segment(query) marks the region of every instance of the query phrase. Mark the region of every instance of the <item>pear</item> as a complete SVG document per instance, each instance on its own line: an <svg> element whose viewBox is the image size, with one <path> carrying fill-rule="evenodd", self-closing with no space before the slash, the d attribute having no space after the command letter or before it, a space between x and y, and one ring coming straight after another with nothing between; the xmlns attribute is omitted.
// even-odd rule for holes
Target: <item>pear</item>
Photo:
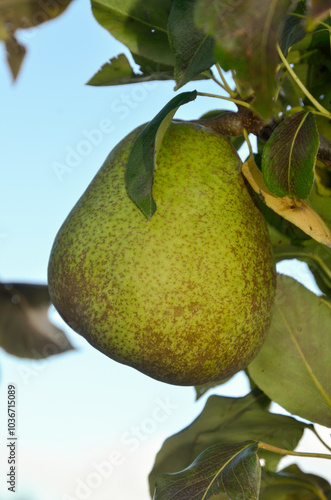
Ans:
<svg viewBox="0 0 331 500"><path fill-rule="evenodd" d="M166 133L157 156L153 190L157 211L149 221L127 195L124 178L128 156L139 130L132 132L116 146L70 213L57 234L50 256L48 276L50 296L57 310L71 328L86 338L92 345L112 359L135 368L157 380L176 385L196 385L228 378L248 365L261 348L269 328L275 289L275 267L266 222L251 197L241 174L241 163L236 151L225 138L202 126L188 122L178 123L173 122Z"/></svg>

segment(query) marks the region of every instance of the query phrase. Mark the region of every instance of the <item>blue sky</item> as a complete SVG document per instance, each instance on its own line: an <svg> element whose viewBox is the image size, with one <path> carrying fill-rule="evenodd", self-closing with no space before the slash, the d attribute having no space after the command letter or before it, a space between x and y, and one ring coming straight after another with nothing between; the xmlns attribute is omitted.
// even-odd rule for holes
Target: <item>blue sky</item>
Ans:
<svg viewBox="0 0 331 500"><path fill-rule="evenodd" d="M94 21L88 0L74 0L65 13L58 19L17 35L29 50L16 83L12 84L5 60L4 47L0 45L0 97L1 107L0 126L1 148L0 152L2 181L0 185L0 281L45 282L49 253L56 233L69 211L86 188L111 149L132 129L153 117L174 95L173 82L157 82L143 85L101 88L88 87L84 84L109 58L127 50ZM153 458L165 438L190 423L202 409L206 398L195 404L193 389L169 386L150 379L132 369L113 362L91 347L62 323L55 312L51 311L52 318L64 328L77 350L42 362L19 360L0 351L0 400L4 402L7 383L15 383L18 389L18 435L19 474L17 500L71 500L83 494L84 482L86 498L100 500L107 498L147 500L147 475L153 463ZM177 116L185 119L194 118L211 109L232 106L207 98L201 98L179 110ZM235 379L218 390L219 394L236 396L245 394L249 388L240 373ZM187 85L184 90L219 91L212 82L201 82ZM97 485L97 470L103 462L113 465L101 482ZM300 279L310 280L305 270L290 263L286 272L299 273ZM0 496L2 500L12 499L0 474ZM0 408L0 436L4 435L6 422L2 402ZM7 471L6 457L0 445L0 471ZM87 479L92 485L88 493Z"/></svg>

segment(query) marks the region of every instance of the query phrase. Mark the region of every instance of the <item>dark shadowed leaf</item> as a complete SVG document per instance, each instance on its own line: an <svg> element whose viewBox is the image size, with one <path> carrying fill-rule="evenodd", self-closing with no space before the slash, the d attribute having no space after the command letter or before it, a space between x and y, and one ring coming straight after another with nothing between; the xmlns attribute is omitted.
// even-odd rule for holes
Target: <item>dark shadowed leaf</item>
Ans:
<svg viewBox="0 0 331 500"><path fill-rule="evenodd" d="M327 500L331 498L331 491L330 484L324 479L318 476L311 474L306 474L299 469L297 465L292 465L276 473L262 469L260 500L319 500L323 499Z"/></svg>
<svg viewBox="0 0 331 500"><path fill-rule="evenodd" d="M296 43L304 38L306 34L305 27L305 19L301 17L305 15L303 4L299 2L295 10L288 15L285 21L281 35L279 41L280 46L284 55L286 55L290 47Z"/></svg>
<svg viewBox="0 0 331 500"><path fill-rule="evenodd" d="M163 136L179 106L188 103L196 98L197 92L193 91L180 94L173 98L146 126L139 135L134 143L129 156L125 175L126 189L130 197L148 218L152 217L156 210L156 205L153 197L152 190L154 171L154 166L155 156L160 146Z"/></svg>
<svg viewBox="0 0 331 500"><path fill-rule="evenodd" d="M96 19L103 27L109 31L111 35L124 44L133 54L141 56L149 60L168 66L174 66L174 57L169 45L167 30L167 26L168 18L172 4L171 0L159 0L156 2L153 0L125 0L121 1L115 0L92 0L92 11Z"/></svg>
<svg viewBox="0 0 331 500"><path fill-rule="evenodd" d="M57 354L73 349L69 341L63 332L50 322L48 316L48 311L50 304L47 286L43 285L22 284L20 283L6 284L0 283L0 346L10 354L20 357L36 359L45 358L52 355Z"/></svg>
<svg viewBox="0 0 331 500"><path fill-rule="evenodd" d="M228 445L249 440L266 442L285 449L295 449L307 425L292 418L268 412L266 408L270 401L263 393L256 389L249 394L240 398L231 398L213 395L209 397L201 414L186 428L166 440L157 455L153 469L150 474L149 479L151 492L153 491L156 477L163 473L169 473L182 470L189 466L201 452L217 443ZM260 450L258 455L265 460L269 469L275 469L280 459L277 454Z"/></svg>
<svg viewBox="0 0 331 500"><path fill-rule="evenodd" d="M318 133L313 114L310 112L303 111L293 115L279 124L264 147L262 157L262 167L263 177L266 185L271 192L277 196L294 196L301 199L306 199L311 191L314 179L314 169L319 142Z"/></svg>
<svg viewBox="0 0 331 500"><path fill-rule="evenodd" d="M331 426L331 369L330 360L331 338L330 334L331 316L331 303L324 298L316 296L295 280L286 276L278 275L277 291L271 328L264 345L258 355L248 367L249 373L257 385L274 401L291 413L311 421L327 426Z"/></svg>
<svg viewBox="0 0 331 500"><path fill-rule="evenodd" d="M242 97L246 97L249 92L254 91L256 97L254 108L263 118L267 119L272 115L273 109L272 99L274 95L276 83L276 67L278 63L278 56L276 46L276 41L282 30L290 4L290 0L274 0L263 2L259 0L238 0L235 4L226 0L198 0L195 13L196 24L207 33L215 38L215 58L225 70L236 70L236 81L241 91Z"/></svg>
<svg viewBox="0 0 331 500"><path fill-rule="evenodd" d="M193 10L197 0L173 0L173 3L169 18L168 26L169 38L170 44L175 55L176 64L174 74L177 85L176 90L184 85L202 72L209 69L214 63L214 40L196 27L193 16Z"/></svg>
<svg viewBox="0 0 331 500"><path fill-rule="evenodd" d="M151 72L135 73L130 64L127 58L124 54L121 54L116 57L112 58L109 62L105 63L101 68L87 83L87 85L96 86L106 86L126 84L150 81L155 80L166 80L173 79L173 68L162 68L160 67Z"/></svg>
<svg viewBox="0 0 331 500"><path fill-rule="evenodd" d="M209 448L200 454L188 468L175 474L165 474L157 478L154 496L154 500L206 500L220 493L226 493L232 500L257 500L259 495L261 470L259 460L257 456L257 443L249 441L244 443L228 446L217 444Z"/></svg>

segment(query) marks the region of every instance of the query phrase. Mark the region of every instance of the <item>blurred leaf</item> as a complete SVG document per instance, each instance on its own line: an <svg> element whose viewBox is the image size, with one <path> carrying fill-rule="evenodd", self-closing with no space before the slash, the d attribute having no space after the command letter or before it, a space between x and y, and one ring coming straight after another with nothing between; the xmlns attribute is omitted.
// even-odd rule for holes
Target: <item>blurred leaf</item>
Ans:
<svg viewBox="0 0 331 500"><path fill-rule="evenodd" d="M125 176L126 188L130 197L148 218L152 217L156 210L156 205L153 197L152 190L154 171L154 161L163 136L171 121L175 113L180 106L196 99L197 91L181 93L169 101L155 117L152 121L147 124L135 141L129 156Z"/></svg>
<svg viewBox="0 0 331 500"><path fill-rule="evenodd" d="M267 188L264 182L262 173L258 168L252 154L246 161L242 166L242 172L248 182L252 188L258 195L263 202L267 206L287 220L294 224L302 230L308 235L317 241L331 247L331 233L329 229L322 219L313 208L304 201L294 197L285 196L281 198L271 193Z"/></svg>
<svg viewBox="0 0 331 500"><path fill-rule="evenodd" d="M167 30L167 24L172 2L171 0L146 0L142 1L132 0L91 0L92 11L97 21L114 37L122 43L135 55L141 56L151 61L173 67L175 63L174 56L169 45Z"/></svg>
<svg viewBox="0 0 331 500"><path fill-rule="evenodd" d="M169 18L168 25L169 41L175 56L176 63L174 74L177 85L175 91L204 71L209 69L214 63L214 40L196 27L193 16L193 10L197 0L173 0L173 2Z"/></svg>
<svg viewBox="0 0 331 500"><path fill-rule="evenodd" d="M26 50L24 46L18 42L14 36L9 36L5 42L7 54L7 61L10 68L13 79L14 81L17 77L20 69L26 53Z"/></svg>
<svg viewBox="0 0 331 500"><path fill-rule="evenodd" d="M271 327L264 345L258 355L248 367L249 373L255 382L270 398L291 413L316 423L327 426L331 426L331 372L330 357L331 339L330 335L331 315L331 303L324 299L315 295L295 280L286 276L278 275L277 291Z"/></svg>
<svg viewBox="0 0 331 500"><path fill-rule="evenodd" d="M29 0L0 0L0 40L5 41L7 53L7 61L14 81L19 73L23 59L26 53L26 48L15 39L15 32L19 29L27 29L34 28L43 23L55 18L65 10L72 0L51 1Z"/></svg>
<svg viewBox="0 0 331 500"><path fill-rule="evenodd" d="M36 359L44 358L73 349L73 348L63 331L50 322L48 316L48 310L50 306L50 301L47 286L16 283L10 284L6 284L0 283L0 346L10 354L20 357Z"/></svg>
<svg viewBox="0 0 331 500"><path fill-rule="evenodd" d="M321 500L321 498L331 498L324 495L327 493L327 481L323 480L324 484L324 489L318 482L314 480L312 475L306 474L298 475L285 469L279 472L271 472L266 470L262 470L261 489L259 500Z"/></svg>
<svg viewBox="0 0 331 500"><path fill-rule="evenodd" d="M96 86L106 86L126 84L156 80L166 80L173 79L173 73L171 69L156 71L152 73L147 72L147 73L138 74L134 72L127 58L124 54L119 54L118 56L113 58L102 66L100 70L87 82L87 85Z"/></svg>
<svg viewBox="0 0 331 500"><path fill-rule="evenodd" d="M262 171L265 184L270 191L277 196L294 196L301 199L306 199L311 191L314 179L314 168L319 142L318 133L313 114L310 112L302 111L291 116L281 122L273 132L270 138L263 149L262 160Z"/></svg>
<svg viewBox="0 0 331 500"><path fill-rule="evenodd" d="M150 490L153 491L156 477L163 473L169 473L185 469L204 450L217 443L228 445L249 440L267 442L275 446L293 450L297 445L307 425L290 417L269 413L266 408L270 401L260 390L254 390L243 398L232 398L213 395L209 397L201 414L186 428L166 440L157 455L153 469L149 477ZM265 459L269 469L275 469L280 459L277 454L261 450L258 455Z"/></svg>
<svg viewBox="0 0 331 500"><path fill-rule="evenodd" d="M331 4L330 0L313 0L312 2L308 2L307 23L307 30L310 31L314 29L318 23L324 19L329 14L331 10Z"/></svg>
<svg viewBox="0 0 331 500"><path fill-rule="evenodd" d="M235 79L240 91L242 99L246 97L253 91L256 97L254 108L261 117L266 119L270 118L273 112L273 100L276 84L276 69L278 62L278 56L276 48L276 42L282 30L290 5L290 0L273 0L265 2L258 0L240 0L234 5L226 0L219 0L211 2L207 0L198 0L195 13L196 22L199 28L203 28L205 32L215 38L215 58L226 71L235 70L236 74Z"/></svg>
<svg viewBox="0 0 331 500"><path fill-rule="evenodd" d="M154 500L201 500L208 499L219 493L226 493L229 498L237 500L257 500L259 496L261 470L259 460L257 456L257 443L250 441L244 443L228 446L217 444L209 448L200 454L189 467L183 471L173 474L164 474L157 478L154 496Z"/></svg>

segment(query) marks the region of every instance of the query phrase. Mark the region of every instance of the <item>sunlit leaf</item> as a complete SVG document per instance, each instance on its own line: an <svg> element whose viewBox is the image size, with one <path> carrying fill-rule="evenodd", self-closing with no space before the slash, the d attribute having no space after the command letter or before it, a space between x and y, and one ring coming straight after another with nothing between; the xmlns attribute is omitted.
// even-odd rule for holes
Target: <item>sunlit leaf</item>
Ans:
<svg viewBox="0 0 331 500"><path fill-rule="evenodd" d="M274 401L291 413L311 421L327 426L331 426L331 372L330 357L331 339L330 335L331 315L331 303L322 297L316 296L295 280L286 276L278 276L277 291L271 327L264 345L258 355L248 367L249 373L257 385Z"/></svg>
<svg viewBox="0 0 331 500"><path fill-rule="evenodd" d="M242 166L242 172L252 188L266 205L282 217L294 224L301 229L312 238L321 243L331 247L331 232L321 217L304 201L294 197L285 196L281 198L271 193L267 188L264 182L262 173L258 168L252 154Z"/></svg>
<svg viewBox="0 0 331 500"><path fill-rule="evenodd" d="M173 0L172 8L170 13L168 25L169 39L172 49L175 55L176 62L174 75L177 84L176 88L177 90L202 72L209 69L214 63L214 57L213 53L214 47L214 40L196 27L193 16L193 9L197 0Z"/></svg>
<svg viewBox="0 0 331 500"><path fill-rule="evenodd" d="M153 469L150 474L149 481L151 492L153 491L156 477L163 473L169 473L182 470L189 466L201 452L217 443L228 445L249 440L267 442L275 446L288 449L295 449L307 425L290 417L271 413L267 410L270 400L260 390L253 390L249 395L239 398L232 398L213 395L209 397L201 414L189 426L166 440L157 455ZM265 459L269 469L275 469L280 459L279 455L260 449L259 456Z"/></svg>
<svg viewBox="0 0 331 500"><path fill-rule="evenodd" d="M293 115L279 124L264 147L262 157L262 171L264 180L267 187L272 193L280 197L287 196L294 196L301 199L306 199L311 191L314 179L314 168L319 142L318 133L313 114L309 112L302 111Z"/></svg>
<svg viewBox="0 0 331 500"><path fill-rule="evenodd" d="M73 348L63 331L58 328L49 321L48 314L50 303L47 286L17 283L9 284L2 284L0 286L0 346L10 354L20 357L36 359L45 358L52 355L62 353Z"/></svg>
<svg viewBox="0 0 331 500"><path fill-rule="evenodd" d="M254 108L263 118L267 119L273 114L273 106L272 99L274 95L276 84L276 67L278 63L278 56L276 48L276 41L280 34L287 15L290 4L290 0L273 0L261 2L260 0L240 0L234 4L225 0L218 0L211 2L207 0L198 0L195 15L197 26L215 38L215 58L225 70L234 70L236 81L244 98L252 89L256 97Z"/></svg>
<svg viewBox="0 0 331 500"><path fill-rule="evenodd" d="M153 80L166 80L173 79L173 73L172 69L159 69L159 71L155 71L144 73L135 73L130 64L127 58L124 54L121 54L116 57L112 58L109 62L105 63L101 68L87 83L87 85L96 86L106 86L126 84L150 81Z"/></svg>
<svg viewBox="0 0 331 500"><path fill-rule="evenodd" d="M226 493L229 498L236 500L257 500L259 496L261 468L257 454L257 443L248 440L248 442L232 445L217 444L209 448L200 454L189 467L182 471L174 474L164 474L157 478L153 500L206 500L220 493Z"/></svg>
<svg viewBox="0 0 331 500"><path fill-rule="evenodd" d="M168 41L167 26L168 18L172 4L171 0L160 0L156 2L153 0L144 0L144 2L138 2L135 0L124 0L119 2L118 0L91 0L92 11L97 21L114 37L126 46L132 53L163 65L174 66L175 60Z"/></svg>
<svg viewBox="0 0 331 500"><path fill-rule="evenodd" d="M146 125L135 141L129 156L125 176L126 188L130 197L148 218L152 217L156 210L156 206L152 192L155 158L163 136L175 113L180 106L189 102L196 98L197 92L193 91L180 94L175 97L155 116L153 120Z"/></svg>

